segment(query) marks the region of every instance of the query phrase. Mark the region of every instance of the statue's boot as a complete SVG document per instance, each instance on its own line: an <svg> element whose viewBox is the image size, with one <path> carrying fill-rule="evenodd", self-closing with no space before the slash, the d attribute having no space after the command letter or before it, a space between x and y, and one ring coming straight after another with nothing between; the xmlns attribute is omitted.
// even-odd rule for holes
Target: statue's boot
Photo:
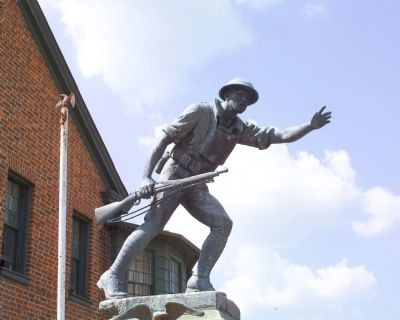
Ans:
<svg viewBox="0 0 400 320"><path fill-rule="evenodd" d="M212 269L223 251L227 241L230 232L232 227L230 220L228 220L228 223L216 228L211 228L211 232L203 244L198 261L197 268L189 279L187 283L186 292L212 291L216 291L210 281L210 274Z"/></svg>
<svg viewBox="0 0 400 320"><path fill-rule="evenodd" d="M138 252L142 251L153 237L157 234L158 230L157 225L150 225L149 223L145 223L140 227L129 235L122 246L122 247L110 269L103 274L97 284L99 288L104 290L105 295L107 299L111 299L124 298L128 296L128 293L122 291L120 284L120 275L124 275L128 268L130 259L136 256Z"/></svg>
<svg viewBox="0 0 400 320"><path fill-rule="evenodd" d="M118 275L114 273L110 270L107 270L100 278L98 282L97 281L97 286L104 291L106 299L114 299L125 298L129 296L128 293L122 291L120 287L120 283Z"/></svg>
<svg viewBox="0 0 400 320"><path fill-rule="evenodd" d="M187 283L186 293L192 292L207 291L215 291L215 290L210 281L210 280L209 276L204 276L193 273L191 277L189 279Z"/></svg>

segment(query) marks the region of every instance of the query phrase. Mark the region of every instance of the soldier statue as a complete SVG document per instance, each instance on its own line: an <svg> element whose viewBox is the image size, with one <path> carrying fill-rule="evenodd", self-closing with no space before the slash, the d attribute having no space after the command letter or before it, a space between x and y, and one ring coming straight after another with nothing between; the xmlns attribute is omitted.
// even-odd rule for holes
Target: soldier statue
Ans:
<svg viewBox="0 0 400 320"><path fill-rule="evenodd" d="M280 131L271 127L261 127L251 122L244 121L238 116L258 100L258 93L250 81L240 78L234 78L219 90L219 98L209 103L205 102L189 105L177 119L163 128L163 133L156 143L145 168L140 192L147 198L153 196L155 181L151 176L160 159L166 159L159 177L160 181L179 179L214 170L226 161L237 143L266 150L271 144L286 143L296 141L315 129L319 129L330 122L331 112L324 112L325 106L314 114L310 122ZM175 210L180 204L195 218L210 228L210 232L202 246L197 265L187 283L186 292L209 291L215 290L210 281L210 273L224 249L232 227L232 221L218 200L210 193L206 184L202 183L183 190L155 204L146 215L144 223L129 235L112 265L101 277L98 283L99 288L103 289L107 298L122 298L129 295L121 290L120 283L131 259L141 252L155 236L161 232ZM165 150L172 142L174 145L169 157L164 157ZM157 200L162 199L164 193L160 193L155 196Z"/></svg>

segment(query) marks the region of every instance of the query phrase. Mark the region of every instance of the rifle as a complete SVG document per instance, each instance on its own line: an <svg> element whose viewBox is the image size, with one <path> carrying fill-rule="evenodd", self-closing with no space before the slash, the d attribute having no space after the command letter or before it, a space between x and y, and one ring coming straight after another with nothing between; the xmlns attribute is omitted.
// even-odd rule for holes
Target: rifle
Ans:
<svg viewBox="0 0 400 320"><path fill-rule="evenodd" d="M181 189L194 185L202 183L213 182L213 178L219 175L219 174L228 172L228 168L221 168L221 169L210 172L192 176L185 178L174 180L161 181L155 184L153 195L155 195L161 192L166 191ZM135 191L122 200L118 201L99 207L95 209L95 218L98 223L103 223L115 216L135 205L139 204L141 199L143 199L142 191Z"/></svg>

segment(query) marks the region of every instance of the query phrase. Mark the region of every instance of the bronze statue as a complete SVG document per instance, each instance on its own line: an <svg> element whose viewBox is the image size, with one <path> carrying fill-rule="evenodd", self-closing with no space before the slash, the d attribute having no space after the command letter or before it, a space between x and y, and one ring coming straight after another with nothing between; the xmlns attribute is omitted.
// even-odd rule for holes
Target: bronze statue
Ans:
<svg viewBox="0 0 400 320"><path fill-rule="evenodd" d="M330 122L331 112L324 112L325 106L314 114L310 122L280 131L270 127L260 127L253 123L241 120L238 116L258 100L258 93L250 82L241 78L234 78L219 90L220 99L215 99L210 103L203 102L190 105L175 121L165 127L162 135L156 144L145 167L140 193L147 198L153 196L155 184L152 174L161 158L168 161L162 166L160 181L180 179L214 170L224 163L237 143L264 149L268 148L271 144L286 143L296 141L313 130L318 129ZM144 223L129 235L111 267L101 277L97 285L105 291L106 298L116 298L127 297L126 293L121 291L119 282L127 267L130 259L145 248L152 238L161 231L180 203L191 215L204 224L210 227L210 233L202 246L197 266L187 284L186 292L207 291L215 291L210 281L210 272L223 251L232 227L232 221L218 200L210 194L206 184L202 183L180 191L153 206L146 215ZM167 146L174 143L171 154L163 156ZM162 199L164 193L159 193L155 196L156 200Z"/></svg>

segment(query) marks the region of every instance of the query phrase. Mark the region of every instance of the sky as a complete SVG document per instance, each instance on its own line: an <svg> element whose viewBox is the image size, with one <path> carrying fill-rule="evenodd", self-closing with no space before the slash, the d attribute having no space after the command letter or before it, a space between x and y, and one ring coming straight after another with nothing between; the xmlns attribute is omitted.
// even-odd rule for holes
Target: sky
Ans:
<svg viewBox="0 0 400 320"><path fill-rule="evenodd" d="M400 257L400 202L398 130L400 95L400 2L393 0L324 0L168 0L131 1L125 0L38 0L43 10L105 144L127 189L132 192L138 188L151 147L162 127L178 116L187 105L216 97L220 87L234 77L244 77L253 82L261 98L240 117L258 124L282 129L309 121L314 113L324 104L333 114L332 123L294 143L273 146L263 151L238 145L226 163L230 172L216 178L209 188L223 205L235 223L226 248L210 277L217 290L223 291L240 307L243 319L331 319L399 319ZM180 207L165 228L180 233L199 246L209 232Z"/></svg>

